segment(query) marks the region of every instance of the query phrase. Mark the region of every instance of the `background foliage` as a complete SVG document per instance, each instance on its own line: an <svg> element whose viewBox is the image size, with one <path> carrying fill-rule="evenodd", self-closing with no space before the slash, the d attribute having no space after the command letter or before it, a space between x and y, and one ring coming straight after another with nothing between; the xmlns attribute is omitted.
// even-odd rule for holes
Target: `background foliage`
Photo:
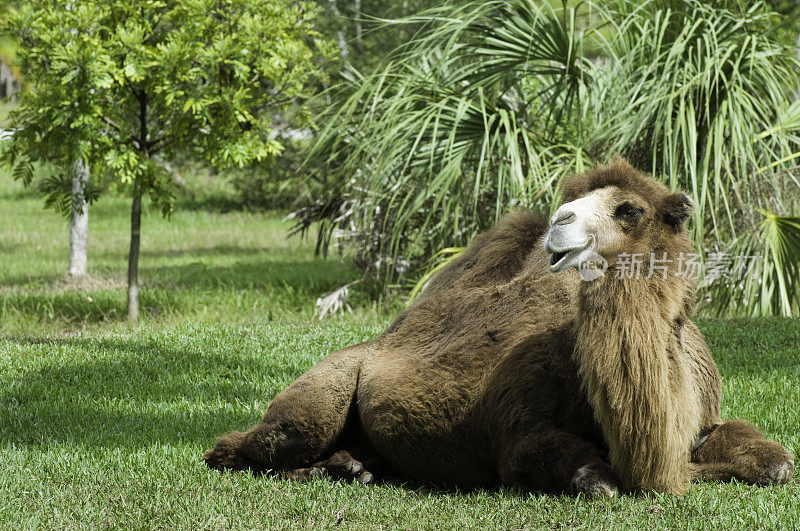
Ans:
<svg viewBox="0 0 800 531"><path fill-rule="evenodd" d="M300 213L306 221L321 220L323 245L335 239L357 251L365 274L391 280L441 248L464 244L508 210L522 205L548 209L554 203L560 178L620 154L673 186L688 190L698 206L691 228L701 252L723 245L722 253L738 256L755 249L767 264L762 274L706 281L706 303L713 312L788 313L797 307L796 283L778 281L795 276L791 263L798 256L773 252L763 219L791 219L798 197L797 165L800 154L800 105L791 102L799 84L797 52L775 37L782 18L764 5L732 1L708 3L691 0L614 1L557 8L532 0L506 2L474 2L437 8L402 21L424 27L417 38L395 52L388 62L372 74L358 77L337 88L349 94L342 105L328 109L314 153L326 162L318 181L326 196ZM796 224L785 222L777 225L784 241L795 237ZM726 299L721 294L739 291L738 296ZM757 236L746 245L743 234ZM770 295L756 288L767 285ZM782 274L766 274L771 267Z"/></svg>
<svg viewBox="0 0 800 531"><path fill-rule="evenodd" d="M310 15L302 31L281 38L299 44L285 58L321 43L324 53L302 63L307 82L301 92L281 84L287 100L262 116L274 154L238 170L204 166L192 161L215 150L178 145L159 162L159 198L167 211L175 193L184 205L221 210L297 209L297 229L314 231L323 254L333 244L355 259L377 295L389 281L418 279L426 265L440 263L438 251L462 246L506 211L522 206L549 208L557 196L560 178L619 153L673 186L689 189L700 207L690 228L705 259L718 255L742 257L724 276L708 275L703 282L703 309L713 314L786 314L798 312L794 245L796 230L800 106L792 103L798 91L797 41L800 30L800 3L783 0L762 2L677 0L568 2L523 0L500 2L409 0L387 4L368 0L321 0L302 4ZM52 206L67 206L65 176L39 171L38 186ZM94 176L94 191L129 192L118 176L103 183ZM67 100L88 97L70 83L59 88ZM191 173L205 175L203 186L185 186ZM277 25L290 11L278 10L270 13ZM59 128L59 122L44 113L42 122ZM0 5L23 7L26 2L0 1ZM322 94L311 102L307 98L320 89ZM215 2L189 2L195 7ZM60 36L65 29L48 28Z"/></svg>
<svg viewBox="0 0 800 531"><path fill-rule="evenodd" d="M85 1L55 5L50 2L29 2L3 19L3 31L19 37L18 63L27 81L22 106L11 114L12 139L4 144L4 156L12 165L19 157L68 164L80 157L91 165L93 175L108 175L122 187L137 182L168 210L171 182L163 162L186 156L204 161L213 166L243 166L255 161L269 161L283 149L274 135L274 115L301 122L308 116L293 109L311 95L311 87L320 75L319 60L328 52L326 41L316 38L312 21L316 13L313 4L289 2L245 2L237 0L197 0L190 2L147 1L138 3ZM20 177L31 168L19 167Z"/></svg>

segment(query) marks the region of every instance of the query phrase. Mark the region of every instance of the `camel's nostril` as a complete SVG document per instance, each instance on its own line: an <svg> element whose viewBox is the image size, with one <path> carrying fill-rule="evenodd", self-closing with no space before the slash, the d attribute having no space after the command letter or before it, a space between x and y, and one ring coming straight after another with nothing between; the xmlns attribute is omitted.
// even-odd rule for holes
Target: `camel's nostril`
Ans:
<svg viewBox="0 0 800 531"><path fill-rule="evenodd" d="M572 212L566 212L558 213L556 218L552 224L555 225L564 225L569 224L574 222L577 216Z"/></svg>

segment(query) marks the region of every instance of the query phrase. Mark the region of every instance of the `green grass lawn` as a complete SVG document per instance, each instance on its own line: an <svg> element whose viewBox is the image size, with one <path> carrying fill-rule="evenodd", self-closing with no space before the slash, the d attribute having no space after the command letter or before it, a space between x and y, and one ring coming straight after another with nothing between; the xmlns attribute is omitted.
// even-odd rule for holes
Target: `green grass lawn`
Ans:
<svg viewBox="0 0 800 531"><path fill-rule="evenodd" d="M17 108L17 104L4 100L0 100L0 129L2 129L8 125L8 113Z"/></svg>
<svg viewBox="0 0 800 531"><path fill-rule="evenodd" d="M317 297L357 277L358 273L336 257L326 260L314 257L312 244L297 237L287 240L287 227L279 214L225 213L178 209L168 221L156 210L147 209L143 217L140 269L142 284L141 303L145 326L175 322L267 322L274 319L311 319ZM4 174L0 174L0 332L70 332L79 329L104 329L124 321L130 210L129 200L108 196L90 208L89 278L76 287L65 282L68 259L68 222L52 212L43 210L42 201Z"/></svg>
<svg viewBox="0 0 800 531"><path fill-rule="evenodd" d="M65 282L68 231L62 219L41 209L40 202L3 176L0 180L0 494L0 524L6 528L307 528L330 527L379 528L631 528L671 526L681 528L790 528L800 526L800 482L770 488L710 483L695 485L687 496L650 495L589 502L581 498L540 496L508 491L450 492L398 485L367 486L321 481L302 484L241 474L220 474L206 469L198 459L218 435L256 423L274 395L329 351L376 336L387 323L391 313L364 305L353 315L320 322L313 318L314 298L356 277L356 272L340 261L314 258L311 243L286 238L280 215L178 211L170 222L149 211L144 221L142 265L144 320L135 327L123 322L128 202L106 197L91 210L90 279L79 287ZM800 447L800 320L700 321L724 377L724 416L747 418L796 453Z"/></svg>

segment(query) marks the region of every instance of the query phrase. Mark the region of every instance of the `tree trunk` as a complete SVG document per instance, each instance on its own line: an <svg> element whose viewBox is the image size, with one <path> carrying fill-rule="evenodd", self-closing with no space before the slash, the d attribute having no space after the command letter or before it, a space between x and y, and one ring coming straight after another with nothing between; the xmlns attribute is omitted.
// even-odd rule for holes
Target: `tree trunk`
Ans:
<svg viewBox="0 0 800 531"><path fill-rule="evenodd" d="M88 165L84 161L78 160L73 165L71 170L72 174L71 220L70 227L70 249L68 275L75 278L84 276L87 272L88 220L89 222L88 204L86 200L86 189L88 185L89 175Z"/></svg>
<svg viewBox="0 0 800 531"><path fill-rule="evenodd" d="M138 269L140 238L141 212L141 187L137 184L134 188L134 194L131 212L131 234L129 254L128 275L128 320L134 322L138 321L139 312L138 279Z"/></svg>
<svg viewBox="0 0 800 531"><path fill-rule="evenodd" d="M356 26L355 28L356 32L355 40L359 51L363 50L363 28L361 19L362 15L361 10L361 0L354 0L354 19Z"/></svg>
<svg viewBox="0 0 800 531"><path fill-rule="evenodd" d="M0 100L7 99L11 101L16 101L16 95L20 89L20 83L9 66L7 65L0 59Z"/></svg>
<svg viewBox="0 0 800 531"><path fill-rule="evenodd" d="M349 65L349 51L344 31L346 26L346 23L339 10L335 0L328 0L327 6L330 13L334 18L339 26L337 33L337 43L340 53L340 55L345 65Z"/></svg>

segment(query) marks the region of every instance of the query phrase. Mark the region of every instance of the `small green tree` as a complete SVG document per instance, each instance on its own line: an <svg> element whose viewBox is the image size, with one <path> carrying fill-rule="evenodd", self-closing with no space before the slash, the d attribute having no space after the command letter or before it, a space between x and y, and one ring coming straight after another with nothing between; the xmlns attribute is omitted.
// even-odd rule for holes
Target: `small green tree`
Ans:
<svg viewBox="0 0 800 531"><path fill-rule="evenodd" d="M313 31L314 5L292 0L88 0L59 2L33 0L14 10L1 24L21 40L20 63L29 89L23 97L20 109L11 115L13 138L3 149L2 158L16 167L15 176L30 181L30 162L47 159L65 166L76 160L87 161L93 175L112 176L118 188L132 196L130 248L128 270L128 315L131 320L138 319L138 269L142 199L146 194L166 215L171 211L172 179L163 164L177 155L194 157L216 167L243 166L278 155L282 147L272 134L272 119L309 95L320 73L319 60L334 50Z"/></svg>

